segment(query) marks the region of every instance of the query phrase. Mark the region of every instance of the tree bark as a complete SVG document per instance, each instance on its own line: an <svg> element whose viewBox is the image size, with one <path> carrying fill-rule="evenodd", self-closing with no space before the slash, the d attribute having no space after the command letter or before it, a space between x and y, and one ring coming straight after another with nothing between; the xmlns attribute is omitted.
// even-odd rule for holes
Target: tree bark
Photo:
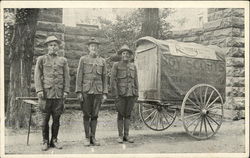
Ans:
<svg viewBox="0 0 250 158"><path fill-rule="evenodd" d="M29 107L23 103L15 100L16 97L30 96L31 74L34 50L34 41L35 35L38 16L39 9L16 9L16 21L15 23L13 37L11 42L9 58L10 64L10 81L8 99L7 112L7 116L6 114L7 120L6 125L8 125L16 128L25 127L27 126L29 117Z"/></svg>
<svg viewBox="0 0 250 158"><path fill-rule="evenodd" d="M157 8L145 8L144 11L144 19L142 25L141 36L150 36L156 38L160 37L159 36L160 21L159 16L159 9Z"/></svg>

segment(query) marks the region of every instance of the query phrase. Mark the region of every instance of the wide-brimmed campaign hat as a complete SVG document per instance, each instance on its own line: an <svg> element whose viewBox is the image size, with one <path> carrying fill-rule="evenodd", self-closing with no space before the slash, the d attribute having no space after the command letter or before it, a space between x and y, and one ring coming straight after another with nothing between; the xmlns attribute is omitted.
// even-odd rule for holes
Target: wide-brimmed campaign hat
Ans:
<svg viewBox="0 0 250 158"><path fill-rule="evenodd" d="M127 51L132 55L133 55L133 51L129 48L129 46L125 44L126 45L123 45L117 53L119 55L124 51L126 50Z"/></svg>
<svg viewBox="0 0 250 158"><path fill-rule="evenodd" d="M48 36L44 43L45 46L47 43L55 41L56 42L57 42L60 46L61 42L57 37L53 36Z"/></svg>
<svg viewBox="0 0 250 158"><path fill-rule="evenodd" d="M93 43L99 45L100 45L100 43L97 39L93 38L91 38L87 43L87 45L89 45Z"/></svg>

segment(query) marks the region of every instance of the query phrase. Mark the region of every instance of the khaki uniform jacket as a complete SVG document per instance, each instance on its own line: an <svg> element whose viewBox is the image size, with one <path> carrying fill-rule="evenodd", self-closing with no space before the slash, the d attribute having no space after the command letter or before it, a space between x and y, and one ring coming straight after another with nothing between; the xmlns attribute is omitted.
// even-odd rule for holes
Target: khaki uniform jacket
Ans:
<svg viewBox="0 0 250 158"><path fill-rule="evenodd" d="M44 93L45 98L53 99L58 98L62 98L64 92L69 93L70 85L69 67L68 66L67 59L63 57L55 56L54 57L48 54L38 57L35 68L35 72L34 77L36 91L37 93L43 91Z"/></svg>
<svg viewBox="0 0 250 158"><path fill-rule="evenodd" d="M112 68L111 75L110 84L111 82L111 91L113 96L138 96L138 79L136 66L132 63L128 63L126 64L121 61L119 62L114 63Z"/></svg>
<svg viewBox="0 0 250 158"><path fill-rule="evenodd" d="M107 80L107 68L106 63L104 59L100 57L93 58L88 55L80 58L80 59L77 71L76 82L76 92L81 92L89 94L106 94L108 93Z"/></svg>

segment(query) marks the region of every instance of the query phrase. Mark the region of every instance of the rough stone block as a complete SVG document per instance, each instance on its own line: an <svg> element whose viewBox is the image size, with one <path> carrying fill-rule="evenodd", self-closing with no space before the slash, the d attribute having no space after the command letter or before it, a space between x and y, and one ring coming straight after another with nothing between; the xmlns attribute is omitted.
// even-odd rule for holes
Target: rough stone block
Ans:
<svg viewBox="0 0 250 158"><path fill-rule="evenodd" d="M206 23L204 25L205 32L214 30L218 30L219 29L231 27L244 28L244 18L240 17L229 17L221 19L220 19Z"/></svg>
<svg viewBox="0 0 250 158"><path fill-rule="evenodd" d="M234 37L241 37L241 30L243 29L237 28L226 28L224 29L215 30L213 33L214 40L215 39L221 38Z"/></svg>
<svg viewBox="0 0 250 158"><path fill-rule="evenodd" d="M34 49L34 55L37 56L43 55L47 53L44 48L40 48L36 47Z"/></svg>
<svg viewBox="0 0 250 158"><path fill-rule="evenodd" d="M101 30L92 30L84 28L78 27L71 27L67 26L65 30L65 33L69 35L80 35L84 36L97 37L105 37L102 31L101 33Z"/></svg>
<svg viewBox="0 0 250 158"><path fill-rule="evenodd" d="M203 40L207 41L216 39L214 37L214 31L207 31L209 32L204 32L202 39Z"/></svg>
<svg viewBox="0 0 250 158"><path fill-rule="evenodd" d="M244 67L226 67L226 73L227 77L244 77L245 75L245 71Z"/></svg>
<svg viewBox="0 0 250 158"><path fill-rule="evenodd" d="M69 68L77 68L79 63L79 59L68 59L68 64Z"/></svg>
<svg viewBox="0 0 250 158"><path fill-rule="evenodd" d="M65 57L68 59L80 59L82 56L87 54L87 52L80 51L74 50L65 50Z"/></svg>
<svg viewBox="0 0 250 158"><path fill-rule="evenodd" d="M243 87L226 87L226 96L229 97L245 97L245 88Z"/></svg>
<svg viewBox="0 0 250 158"><path fill-rule="evenodd" d="M244 38L236 37L226 37L228 38L217 39L209 41L209 44L212 45L216 45L220 47L244 47Z"/></svg>
<svg viewBox="0 0 250 158"><path fill-rule="evenodd" d="M200 40L199 36L195 36L191 37L185 37L183 38L183 42L197 42L197 44Z"/></svg>
<svg viewBox="0 0 250 158"><path fill-rule="evenodd" d="M208 14L216 12L222 10L227 9L225 8L208 8Z"/></svg>
<svg viewBox="0 0 250 158"><path fill-rule="evenodd" d="M227 48L223 48L224 52L225 52L227 57L244 57L245 55L245 49L244 48L234 47L225 47Z"/></svg>
<svg viewBox="0 0 250 158"><path fill-rule="evenodd" d="M47 32L48 36L52 36L52 35L57 37L59 40L64 41L64 33L56 32Z"/></svg>
<svg viewBox="0 0 250 158"><path fill-rule="evenodd" d="M61 8L43 8L41 9L40 10L40 14L45 14L56 15L60 16L58 15L62 16L63 14L63 9Z"/></svg>
<svg viewBox="0 0 250 158"><path fill-rule="evenodd" d="M65 45L65 49L68 50L74 50L83 51L84 49L88 49L87 48L86 44L71 42L66 42Z"/></svg>
<svg viewBox="0 0 250 158"><path fill-rule="evenodd" d="M244 58L239 58L231 57L227 57L226 60L226 66L229 67L244 67Z"/></svg>
<svg viewBox="0 0 250 158"><path fill-rule="evenodd" d="M47 31L43 31L37 30L35 34L35 38L44 39L46 39L47 35Z"/></svg>
<svg viewBox="0 0 250 158"><path fill-rule="evenodd" d="M244 9L242 8L228 8L223 10L215 12L214 12L208 15L208 21L212 21L217 20L219 19L233 16L238 17L244 17Z"/></svg>
<svg viewBox="0 0 250 158"><path fill-rule="evenodd" d="M172 34L173 38L177 38L184 37L188 36L188 35L190 31L188 30L183 30L179 31L173 31Z"/></svg>
<svg viewBox="0 0 250 158"><path fill-rule="evenodd" d="M234 37L227 39L228 43L227 41L227 46L230 47L244 47L245 41L245 39L243 38L237 37Z"/></svg>
<svg viewBox="0 0 250 158"><path fill-rule="evenodd" d="M38 18L38 21L44 21L51 22L62 23L62 15L57 15L45 13L41 14L40 14Z"/></svg>
<svg viewBox="0 0 250 158"><path fill-rule="evenodd" d="M226 80L226 86L229 87L244 87L245 85L245 78L243 77L227 77Z"/></svg>
<svg viewBox="0 0 250 158"><path fill-rule="evenodd" d="M52 32L57 32L64 33L64 26L65 28L64 24L51 22L38 21L37 24L37 30Z"/></svg>
<svg viewBox="0 0 250 158"><path fill-rule="evenodd" d="M45 40L46 39L36 38L34 40L34 46L38 48L45 48L44 42Z"/></svg>

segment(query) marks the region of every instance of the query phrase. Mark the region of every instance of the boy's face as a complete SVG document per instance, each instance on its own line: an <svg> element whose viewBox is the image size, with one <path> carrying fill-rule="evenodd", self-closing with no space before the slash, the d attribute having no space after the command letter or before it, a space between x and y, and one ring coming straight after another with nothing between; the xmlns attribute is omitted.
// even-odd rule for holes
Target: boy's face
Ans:
<svg viewBox="0 0 250 158"><path fill-rule="evenodd" d="M93 43L92 43L90 44L89 44L88 48L90 52L94 52L97 51L99 46L97 44Z"/></svg>
<svg viewBox="0 0 250 158"><path fill-rule="evenodd" d="M126 50L122 52L121 55L123 61L129 61L131 56L130 52Z"/></svg>
<svg viewBox="0 0 250 158"><path fill-rule="evenodd" d="M59 48L59 44L57 42L53 41L51 43L50 41L47 45L48 49L48 53L50 54L54 54L58 52Z"/></svg>
<svg viewBox="0 0 250 158"><path fill-rule="evenodd" d="M98 48L99 48L98 44L93 43L89 44L88 48L90 53L90 55L91 55L95 57L97 56L99 52L98 53Z"/></svg>

